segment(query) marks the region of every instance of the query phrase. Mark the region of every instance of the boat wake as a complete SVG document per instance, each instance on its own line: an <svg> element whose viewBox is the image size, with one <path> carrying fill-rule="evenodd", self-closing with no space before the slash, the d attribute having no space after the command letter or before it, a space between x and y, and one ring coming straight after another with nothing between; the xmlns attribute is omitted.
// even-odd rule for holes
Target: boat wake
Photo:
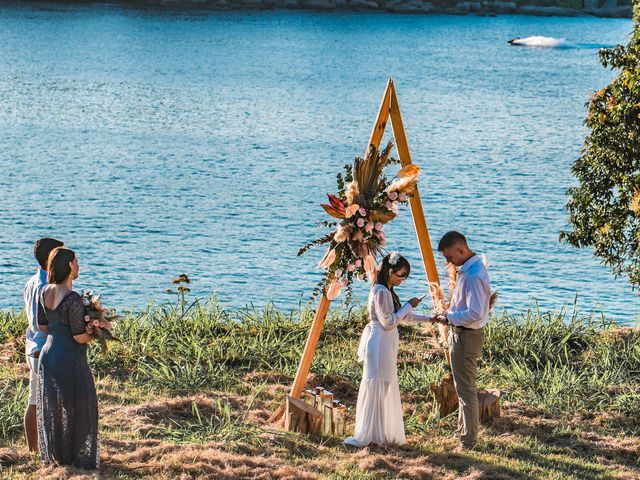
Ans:
<svg viewBox="0 0 640 480"><path fill-rule="evenodd" d="M559 38L542 36L531 36L523 38L515 38L506 42L513 46L527 47L530 48L552 48L575 49L590 49L613 48L614 45L585 43L572 43L563 38Z"/></svg>
<svg viewBox="0 0 640 480"><path fill-rule="evenodd" d="M509 44L515 46L543 48L566 48L571 45L563 38L558 38L542 36L530 36L523 38L515 38L508 41Z"/></svg>

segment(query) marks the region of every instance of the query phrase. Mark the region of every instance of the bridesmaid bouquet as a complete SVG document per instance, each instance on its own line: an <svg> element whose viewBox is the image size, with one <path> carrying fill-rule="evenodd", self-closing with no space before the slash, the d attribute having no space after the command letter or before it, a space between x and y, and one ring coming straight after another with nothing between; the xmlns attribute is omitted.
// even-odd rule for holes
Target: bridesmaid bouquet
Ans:
<svg viewBox="0 0 640 480"><path fill-rule="evenodd" d="M105 350L107 347L107 341L117 339L112 332L115 320L120 316L112 314L102 303L100 296L93 293L93 291L82 291L82 297L84 308L84 320L86 324L86 333L94 336L102 345Z"/></svg>
<svg viewBox="0 0 640 480"><path fill-rule="evenodd" d="M364 159L357 156L353 164L344 165L345 174L337 173L338 195L328 194L329 204L321 204L326 213L335 220L320 222L322 226L331 228L331 232L301 248L297 255L301 255L313 247L329 243L329 247L317 267L325 269L325 275L313 294L324 293L330 300L338 296L344 286L347 290L347 301L349 301L352 283L356 278L363 281L367 275L370 279L376 267L376 258L386 244L383 231L383 226L399 214L398 206L407 203L415 189L420 171L417 165L408 165L400 169L393 178L389 179L383 173L386 166L400 162L390 156L393 145L393 139L381 152L371 144Z"/></svg>

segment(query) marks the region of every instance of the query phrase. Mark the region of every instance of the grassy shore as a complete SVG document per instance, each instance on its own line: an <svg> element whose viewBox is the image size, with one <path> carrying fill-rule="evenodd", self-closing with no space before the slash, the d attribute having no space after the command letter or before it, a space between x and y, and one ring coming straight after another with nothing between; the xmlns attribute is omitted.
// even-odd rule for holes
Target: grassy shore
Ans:
<svg viewBox="0 0 640 480"><path fill-rule="evenodd" d="M267 425L265 420L284 398L293 379L312 317L312 311L247 310L230 314L212 300L185 307L164 305L128 315L117 326L122 343L114 343L106 356L94 345L89 353L99 393L102 458L101 478L187 478L335 478L362 479L385 478L446 479L640 479L640 332L597 318L531 311L519 315L497 314L488 327L479 380L481 387L502 389L502 417L482 429L478 452L450 453L456 445L452 435L456 414L439 421L429 385L445 373L444 359L428 329L402 328L399 373L409 445L402 447L372 447L358 451L344 449L339 438L320 438L282 432ZM23 358L25 319L20 313L0 312L0 478L92 478L86 472L60 467L40 468L37 459L27 453L21 431L22 414L26 401L28 372ZM308 385L323 385L350 406L348 430L353 429L353 412L362 368L354 358L360 333L368 318L362 308L332 310L325 324Z"/></svg>

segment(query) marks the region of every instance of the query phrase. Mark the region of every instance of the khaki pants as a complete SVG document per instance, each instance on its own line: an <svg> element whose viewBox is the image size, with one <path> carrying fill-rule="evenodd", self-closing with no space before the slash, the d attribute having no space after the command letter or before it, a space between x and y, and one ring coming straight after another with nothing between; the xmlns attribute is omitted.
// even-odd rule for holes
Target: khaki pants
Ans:
<svg viewBox="0 0 640 480"><path fill-rule="evenodd" d="M477 368L477 363L482 351L484 340L484 334L483 329L472 330L450 327L449 336L449 347L451 366L455 388L459 399L458 433L461 443L467 447L474 447L477 441L479 426L479 410L476 386Z"/></svg>
<svg viewBox="0 0 640 480"><path fill-rule="evenodd" d="M29 368L30 373L29 382L29 388L28 405L36 405L37 401L38 375L39 357L39 354L38 357L26 356L27 364Z"/></svg>

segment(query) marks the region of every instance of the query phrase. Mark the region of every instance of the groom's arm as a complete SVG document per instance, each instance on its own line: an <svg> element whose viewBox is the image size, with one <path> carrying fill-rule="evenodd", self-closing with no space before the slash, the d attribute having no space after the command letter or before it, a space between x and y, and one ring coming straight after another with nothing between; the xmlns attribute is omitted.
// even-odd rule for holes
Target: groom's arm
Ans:
<svg viewBox="0 0 640 480"><path fill-rule="evenodd" d="M485 311L487 303L487 290L480 277L469 277L464 286L465 290L464 294L465 302L464 308L452 312L448 312L446 316L449 323L455 326L465 326L469 324L483 319L486 313Z"/></svg>

